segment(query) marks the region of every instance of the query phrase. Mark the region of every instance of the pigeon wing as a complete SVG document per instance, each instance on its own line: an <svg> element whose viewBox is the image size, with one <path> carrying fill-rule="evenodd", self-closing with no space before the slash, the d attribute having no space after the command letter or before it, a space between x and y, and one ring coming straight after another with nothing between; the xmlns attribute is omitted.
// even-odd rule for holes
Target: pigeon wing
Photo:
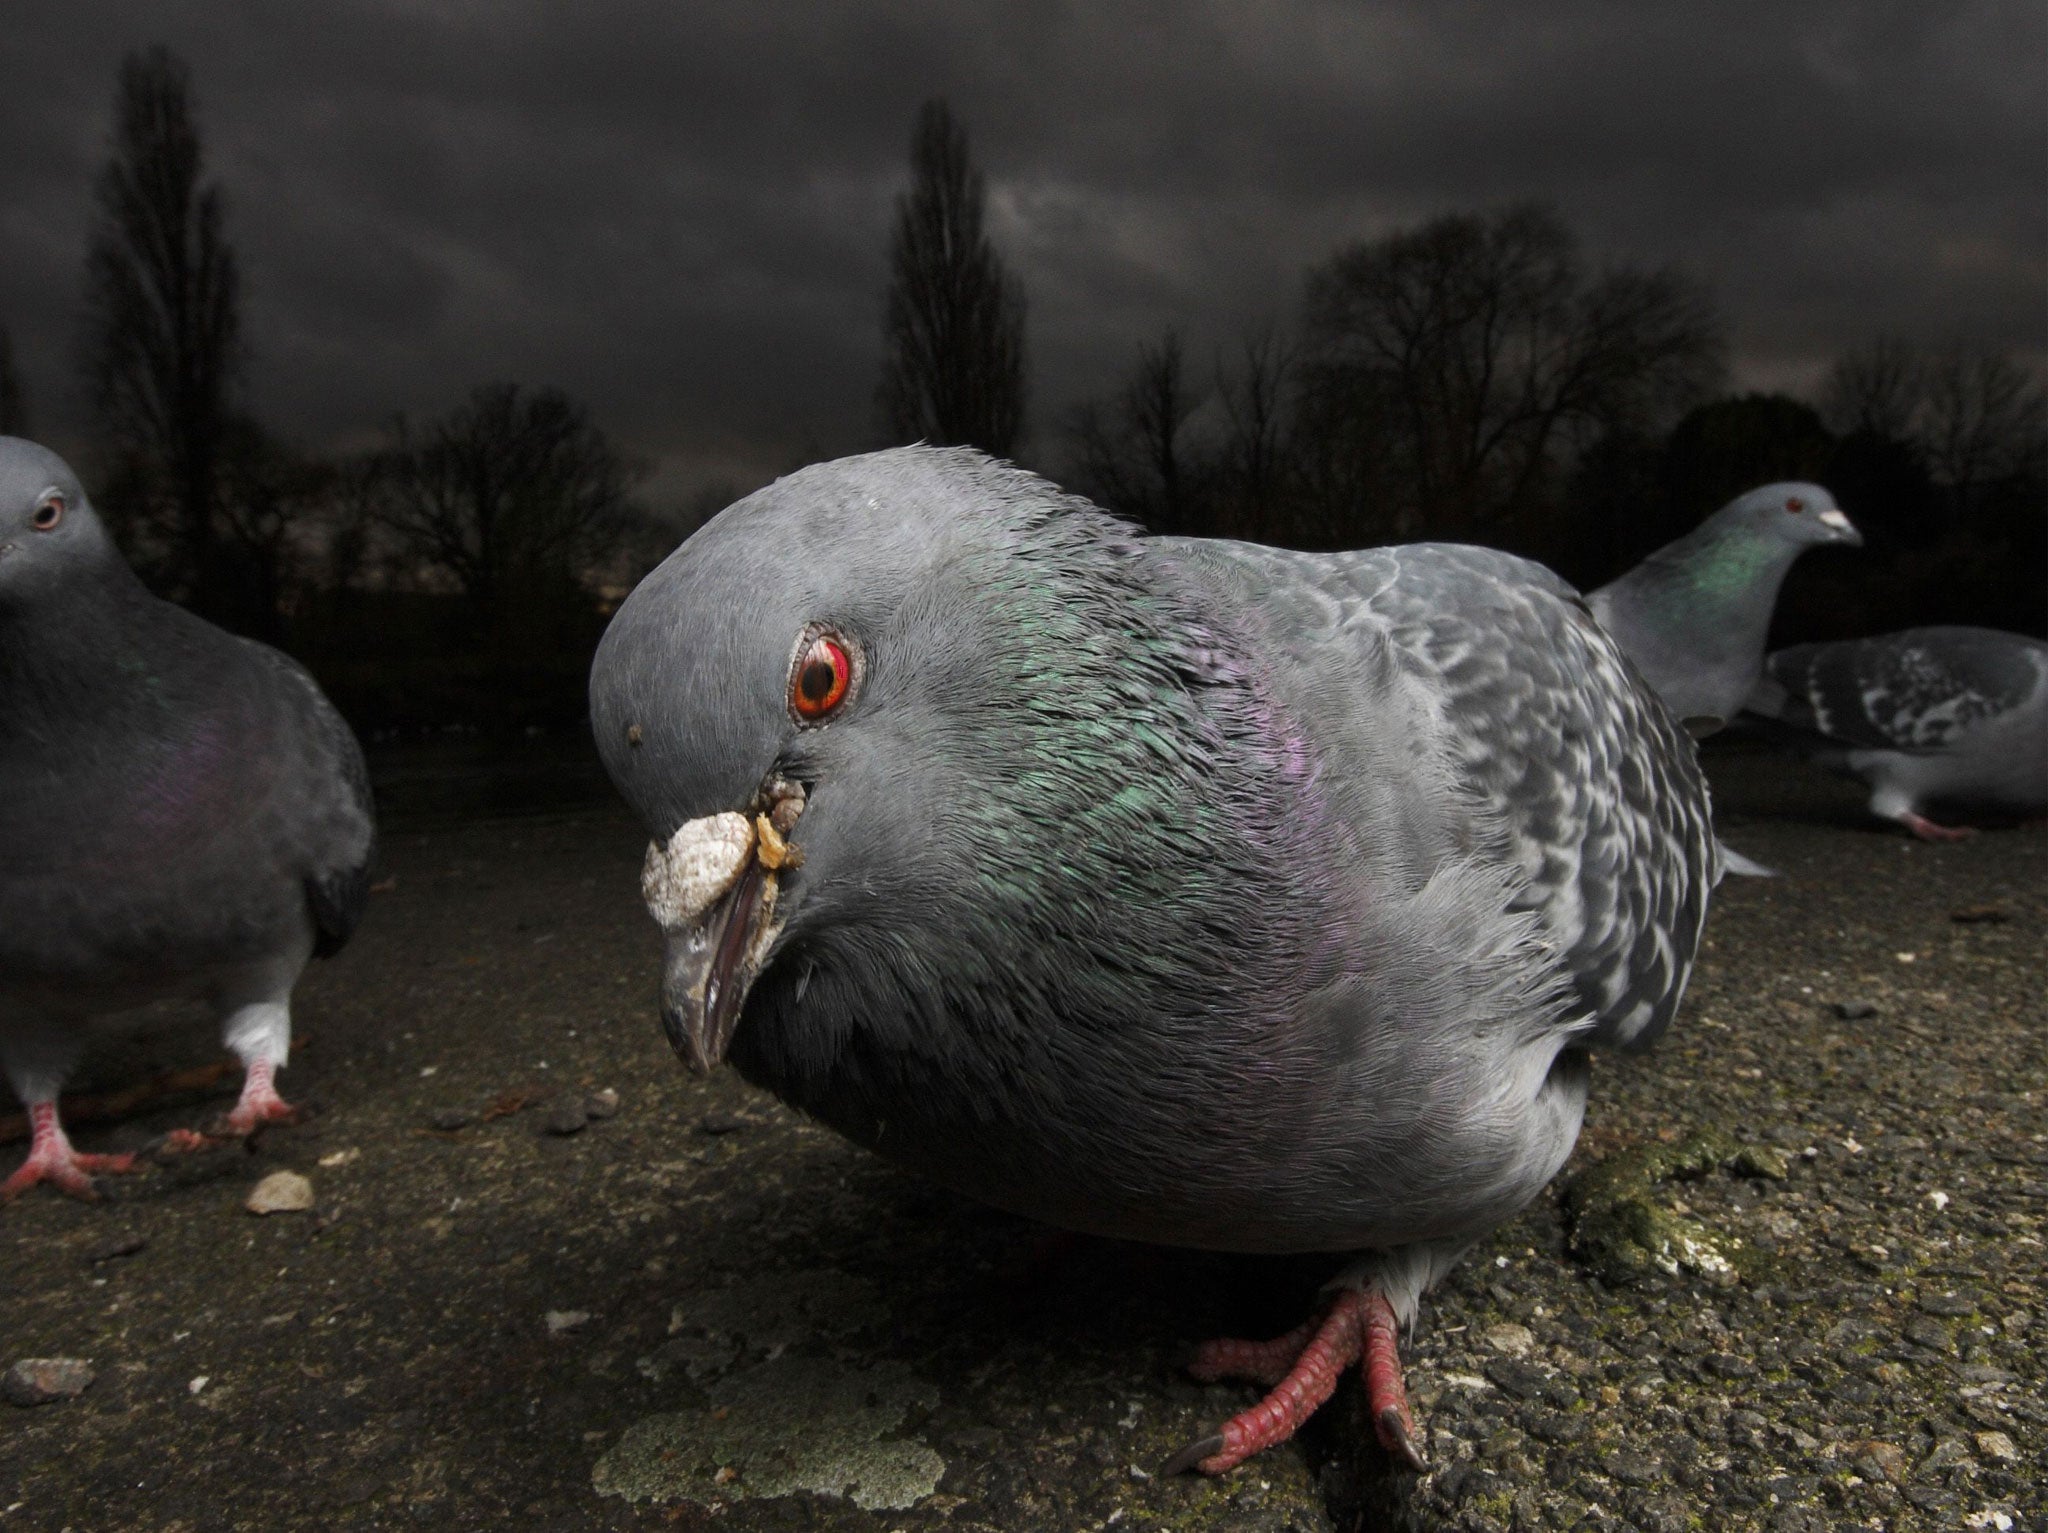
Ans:
<svg viewBox="0 0 2048 1533"><path fill-rule="evenodd" d="M1385 656L1424 700L1423 748L1444 762L1450 791L1463 797L1466 823L1496 840L1498 855L1514 865L1515 904L1538 914L1563 961L1593 1041L1642 1047L1670 1023L1690 971L1717 862L1695 746L1649 690L1573 588L1542 566L1493 550L1437 543L1314 556L1226 543L1234 559L1258 566L1272 633L1312 665L1342 676L1364 657ZM1326 714L1336 731L1384 731L1389 725L1372 698L1349 710L1333 697Z"/></svg>
<svg viewBox="0 0 2048 1533"><path fill-rule="evenodd" d="M302 799L296 830L307 907L314 927L316 956L329 957L340 951L356 928L366 907L375 842L373 797L366 763L355 735L303 667L276 650L251 643L262 658L301 746L294 787Z"/></svg>
<svg viewBox="0 0 2048 1533"><path fill-rule="evenodd" d="M2037 642L1989 629L1935 626L1857 640L1799 645L1772 653L1766 665L1771 685L1759 690L1758 707L1780 721L1856 748L1934 753L1947 749L1975 726L2024 709L2043 707L2043 674Z"/></svg>

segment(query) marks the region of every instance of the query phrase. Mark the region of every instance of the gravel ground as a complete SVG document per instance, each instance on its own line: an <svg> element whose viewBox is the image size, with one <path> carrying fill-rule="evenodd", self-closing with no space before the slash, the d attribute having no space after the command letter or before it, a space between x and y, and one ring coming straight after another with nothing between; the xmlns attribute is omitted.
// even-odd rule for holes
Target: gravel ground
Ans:
<svg viewBox="0 0 2048 1533"><path fill-rule="evenodd" d="M109 1183L97 1207L38 1193L0 1212L1 1364L46 1357L90 1364L83 1393L0 1409L0 1529L277 1530L424 1527L819 1529L2042 1529L2048 1456L2044 970L2048 972L2048 836L2036 827L1930 848L1860 821L1854 790L1777 759L1733 751L1712 758L1727 839L1786 875L1723 889L1687 1011L1650 1056L1600 1060L1582 1146L1553 1192L1477 1250L1430 1301L1406 1355L1433 1470L1398 1475L1369 1441L1353 1384L1291 1445L1218 1482L1153 1477L1158 1461L1249 1395L1190 1382L1179 1369L1201 1336L1285 1330L1304 1314L1327 1264L1251 1261L1065 1240L911 1180L796 1119L730 1076L695 1082L673 1062L651 1015L657 942L636 897L642 836L611 808L489 821L398 824L387 836L388 888L353 946L301 986L301 1049L281 1084L317 1110L307 1123ZM91 1090L214 1060L207 1029L164 1011L93 1057ZM225 1102L233 1078L78 1135L84 1148L134 1147ZM257 1218L242 1207L258 1180L284 1169L311 1181L312 1208ZM0 1395L30 1399L38 1381L19 1369Z"/></svg>

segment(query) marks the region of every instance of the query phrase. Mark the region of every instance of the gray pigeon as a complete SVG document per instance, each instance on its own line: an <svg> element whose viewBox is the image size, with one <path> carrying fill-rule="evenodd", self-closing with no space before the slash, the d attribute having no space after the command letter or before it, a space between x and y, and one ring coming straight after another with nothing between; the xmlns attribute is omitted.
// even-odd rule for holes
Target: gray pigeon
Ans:
<svg viewBox="0 0 2048 1533"><path fill-rule="evenodd" d="M164 996L203 996L219 1014L226 1042L246 1064L245 1086L227 1124L237 1134L291 1114L272 1083L290 1048L290 991L309 957L338 950L363 911L374 832L366 769L356 740L302 668L269 647L231 636L148 592L122 559L67 464L35 443L0 436L0 1061L29 1112L34 1138L29 1158L0 1188L9 1200L40 1180L90 1198L92 1171L131 1169L132 1156L81 1155L71 1147L58 1116L57 1095L101 1018Z"/></svg>
<svg viewBox="0 0 2048 1533"><path fill-rule="evenodd" d="M622 604L591 674L592 726L610 775L653 832L642 889L667 938L662 1020L675 1047L699 1070L729 1056L745 1076L873 1151L989 1203L1080 1231L1223 1251L1344 1253L1351 1259L1319 1324L1273 1343L1212 1342L1197 1367L1276 1385L1270 1396L1173 1461L1217 1473L1292 1433L1361 1354L1377 1431L1393 1453L1420 1462L1395 1350L1396 1327L1466 1248L1531 1200L1564 1162L1580 1129L1591 1045L1644 1046L1669 1023L1691 969L1715 865L1706 792L1691 744L1638 681L1570 587L1539 566L1490 550L1439 544L1307 555L1232 542L1148 537L1038 478L965 449L905 448L810 467L734 504L688 540Z"/></svg>
<svg viewBox="0 0 2048 1533"><path fill-rule="evenodd" d="M2018 634L1976 627L1925 627L1854 640L1794 646L1771 654L1748 708L1790 730L1792 740L1824 763L1869 784L1871 813L1898 822L1924 840L1956 840L1973 834L1969 828L1937 824L1922 812L1933 805L2027 816L2048 812L2048 643Z"/></svg>
<svg viewBox="0 0 2048 1533"><path fill-rule="evenodd" d="M1729 502L1685 536L1662 547L1614 581L1591 592L1587 603L1677 718L1704 733L1735 717L1760 675L1770 621L1781 584L1795 561L1810 546L1837 544L1860 546L1862 539L1827 490L1813 483L1766 484Z"/></svg>

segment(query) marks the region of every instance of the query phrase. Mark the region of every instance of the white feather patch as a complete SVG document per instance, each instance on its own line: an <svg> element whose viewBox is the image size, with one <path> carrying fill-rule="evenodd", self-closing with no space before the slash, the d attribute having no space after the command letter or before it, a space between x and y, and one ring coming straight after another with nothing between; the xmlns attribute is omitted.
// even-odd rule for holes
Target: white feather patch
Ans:
<svg viewBox="0 0 2048 1533"><path fill-rule="evenodd" d="M642 893L651 915L664 931L681 931L696 925L705 912L731 888L754 850L755 828L745 814L724 812L684 823L665 844L650 843L642 874Z"/></svg>

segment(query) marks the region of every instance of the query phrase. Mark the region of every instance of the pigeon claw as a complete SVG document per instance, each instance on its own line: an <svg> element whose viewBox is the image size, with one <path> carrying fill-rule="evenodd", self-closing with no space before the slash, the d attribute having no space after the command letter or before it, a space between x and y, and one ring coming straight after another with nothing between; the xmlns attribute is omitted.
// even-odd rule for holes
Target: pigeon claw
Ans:
<svg viewBox="0 0 2048 1533"><path fill-rule="evenodd" d="M54 1102L31 1103L32 1145L27 1159L0 1187L0 1203L10 1203L38 1183L46 1183L82 1201L98 1201L99 1195L91 1175L96 1172L123 1173L138 1170L135 1154L94 1154L75 1151L61 1126Z"/></svg>
<svg viewBox="0 0 2048 1533"><path fill-rule="evenodd" d="M1391 1404L1380 1407L1375 1420L1376 1433L1382 1446L1395 1460L1414 1472L1421 1473L1427 1470L1427 1460L1417 1445L1415 1424L1404 1403L1400 1405Z"/></svg>
<svg viewBox="0 0 2048 1533"><path fill-rule="evenodd" d="M1930 820L1916 813L1909 812L1901 816L1901 823L1917 838L1924 841L1941 843L1962 841L1974 838L1978 833L1974 827L1960 826L1946 826Z"/></svg>
<svg viewBox="0 0 2048 1533"><path fill-rule="evenodd" d="M1225 1444L1221 1432L1214 1432L1190 1442L1163 1462L1156 1473L1162 1477L1176 1476L1200 1466L1207 1472L1206 1461L1223 1451Z"/></svg>
<svg viewBox="0 0 2048 1533"><path fill-rule="evenodd" d="M236 1106L227 1116L227 1126L234 1135L245 1137L268 1123L296 1123L303 1115L301 1109L285 1101L276 1091L272 1082L274 1066L260 1061L249 1067L242 1094Z"/></svg>
<svg viewBox="0 0 2048 1533"><path fill-rule="evenodd" d="M1418 1472L1426 1467L1400 1375L1396 1320L1387 1298L1376 1290L1340 1292L1320 1321L1271 1342L1223 1341L1204 1344L1190 1370L1199 1378L1247 1377L1272 1387L1261 1402L1224 1423L1217 1433L1175 1454L1164 1473L1196 1468L1209 1475L1222 1474L1257 1453L1286 1440L1331 1396L1344 1369L1360 1363L1379 1442L1397 1461Z"/></svg>

